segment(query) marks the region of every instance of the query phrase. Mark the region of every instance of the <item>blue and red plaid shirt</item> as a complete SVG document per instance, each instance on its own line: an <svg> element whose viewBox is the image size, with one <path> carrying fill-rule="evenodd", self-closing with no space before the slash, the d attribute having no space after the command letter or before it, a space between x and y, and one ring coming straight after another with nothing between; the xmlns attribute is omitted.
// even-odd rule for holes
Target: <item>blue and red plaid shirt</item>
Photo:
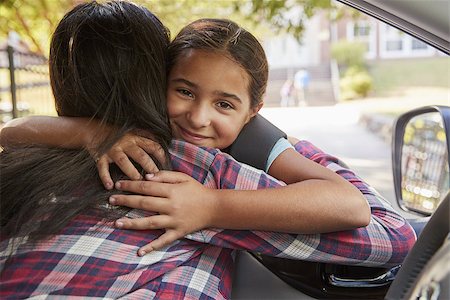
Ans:
<svg viewBox="0 0 450 300"><path fill-rule="evenodd" d="M138 249L162 234L160 230L136 231L115 229L112 224L103 222L88 214L78 216L59 234L33 245L25 243L16 246L8 259L13 240L1 241L1 260L0 297L4 299L32 297L41 298L54 296L61 299L78 297L144 299L226 299L230 297L235 249L247 250L278 257L353 265L376 266L393 266L401 263L416 239L413 229L380 195L348 170L340 166L335 158L324 153L306 141L301 141L294 148L304 156L331 169L347 179L363 193L371 207L372 217L368 227L334 233L297 235L271 232L210 229L195 232L161 250L152 252L142 257L136 255ZM237 162L228 155L213 149L202 149L180 141L174 141L171 152L174 169L189 174L205 185L214 188L237 189L250 189L273 188L284 185L263 172ZM148 212L133 209L127 217L134 218L146 216Z"/></svg>

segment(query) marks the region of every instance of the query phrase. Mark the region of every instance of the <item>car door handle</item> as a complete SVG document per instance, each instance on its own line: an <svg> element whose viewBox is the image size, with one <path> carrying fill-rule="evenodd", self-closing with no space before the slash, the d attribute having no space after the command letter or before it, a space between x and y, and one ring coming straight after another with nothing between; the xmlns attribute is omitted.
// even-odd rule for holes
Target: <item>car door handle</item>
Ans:
<svg viewBox="0 0 450 300"><path fill-rule="evenodd" d="M386 272L376 277L372 278L355 279L353 278L342 278L337 276L333 274L327 274L327 282L331 285L335 287L358 288L369 288L385 286L390 284L394 280L397 273L401 266L400 265L390 269Z"/></svg>

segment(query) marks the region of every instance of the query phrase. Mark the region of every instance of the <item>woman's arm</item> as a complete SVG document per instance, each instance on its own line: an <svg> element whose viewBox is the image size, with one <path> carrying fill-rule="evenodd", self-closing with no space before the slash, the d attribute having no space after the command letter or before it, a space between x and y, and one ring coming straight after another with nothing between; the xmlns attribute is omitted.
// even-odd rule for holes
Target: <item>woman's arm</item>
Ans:
<svg viewBox="0 0 450 300"><path fill-rule="evenodd" d="M217 182L221 189L212 189L206 187L188 175L178 172L163 171L146 176L146 184L136 183L138 188L131 191L149 196L137 196L115 195L110 202L114 205L134 206L128 200L139 199L145 202L145 207L138 208L160 213L147 218L130 220L125 218L117 220L116 227L133 229L166 229L164 234L140 250L146 252L161 248L190 233L206 228L219 228L237 230L259 230L301 234L309 234L340 231L366 226L370 221L370 209L367 201L359 190L335 173L297 154L294 158L299 157L306 162L304 167L311 169L317 168L326 175L316 174L319 179L312 179L273 189L264 189L254 190L245 185L245 180L237 188L226 186L222 181ZM355 200L339 200L341 196L334 193L342 193L348 198L353 192ZM359 211L354 207L353 201L360 205ZM122 189L123 182L118 182L117 188ZM332 180L322 179L328 175ZM336 183L332 178L337 177ZM299 164L295 160L291 163ZM359 222L366 222L362 226ZM349 188L350 192L345 191Z"/></svg>
<svg viewBox="0 0 450 300"><path fill-rule="evenodd" d="M152 201L147 203L146 210L159 212L159 216L153 216L146 220L119 220L115 225L136 229L166 229L166 234L151 243L147 249L158 249L194 231L206 228L214 228L275 231L280 232L310 234L347 230L366 226L370 221L370 208L362 193L349 182L332 171L306 158L291 148L284 151L271 166L271 170L279 171L280 177L293 184L275 189L253 190L225 189L208 189L187 175L174 172L160 172L146 179L152 182L147 184L151 189L138 192L153 196ZM128 204L122 201L128 197L118 195L113 201L118 200L120 204Z"/></svg>
<svg viewBox="0 0 450 300"><path fill-rule="evenodd" d="M346 231L309 235L288 235L280 233L252 231L251 236L243 236L232 230L219 230L213 231L205 230L188 236L193 239L220 246L261 252L270 255L270 251L279 252L274 256L314 261L371 266L382 265L387 267L397 265L401 263L415 243L416 235L410 224L374 189L351 171L339 164L338 158L325 153L307 141L298 141L295 145L295 150L303 156L331 170L355 186L363 195L370 207L371 218L368 226Z"/></svg>
<svg viewBox="0 0 450 300"><path fill-rule="evenodd" d="M314 261L371 266L391 266L400 264L415 242L415 234L408 222L395 211L388 202L381 197L378 193L349 170L336 163L338 160L334 157L324 153L305 140L295 145L297 151L309 159L331 170L353 184L363 195L370 207L371 213L371 218L368 226L350 230L319 234L287 234L264 231L244 231L213 229L207 229L188 234L186 238L227 248L253 251L268 255L281 257ZM174 168L196 178L205 186L210 188L215 187L226 189L263 189L280 187L280 182L253 168L240 164L223 154L207 155L206 151L193 147L188 144L176 143L174 149L179 153L177 157L173 157ZM130 207L145 209L154 205L154 197L131 195L117 200L116 204L125 204ZM153 182L129 182L122 182L121 190L139 193L154 192L155 186ZM149 218L124 220L128 225L139 224L145 227L154 224ZM185 195L186 201L191 201L203 193L199 192L193 196ZM194 214L196 210L192 209L183 212L187 215ZM204 166L209 166L208 173ZM141 250L149 249L144 246Z"/></svg>

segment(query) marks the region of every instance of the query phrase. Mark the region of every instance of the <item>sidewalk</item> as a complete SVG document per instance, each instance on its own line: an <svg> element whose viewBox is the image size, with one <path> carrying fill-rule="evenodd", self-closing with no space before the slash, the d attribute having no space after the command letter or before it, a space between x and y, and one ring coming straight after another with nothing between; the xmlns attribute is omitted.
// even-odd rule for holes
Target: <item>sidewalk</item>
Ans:
<svg viewBox="0 0 450 300"><path fill-rule="evenodd" d="M395 116L378 113L370 114L364 113L360 115L359 124L363 125L366 129L383 139L386 143L390 144L392 139L392 131L396 118Z"/></svg>
<svg viewBox="0 0 450 300"><path fill-rule="evenodd" d="M390 145L392 137L392 129L398 116L412 109L424 106L433 105L441 105L450 106L450 89L426 87L414 88L403 91L396 96L379 98L366 98L366 99L341 102L336 106L352 106L358 111L360 115L358 123L362 125L367 129L380 137Z"/></svg>

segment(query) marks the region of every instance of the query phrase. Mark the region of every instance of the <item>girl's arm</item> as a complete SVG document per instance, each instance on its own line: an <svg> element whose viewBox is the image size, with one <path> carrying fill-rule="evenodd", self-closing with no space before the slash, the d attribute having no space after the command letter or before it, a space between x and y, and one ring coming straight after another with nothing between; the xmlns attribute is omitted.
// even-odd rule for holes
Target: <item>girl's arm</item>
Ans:
<svg viewBox="0 0 450 300"><path fill-rule="evenodd" d="M271 166L268 173L274 177L287 183L288 185L277 189L250 191L223 190L218 193L221 214L217 217L214 223L215 227L231 229L252 229L296 233L320 233L346 230L366 226L370 221L370 209L366 200L361 192L349 182L334 172L304 157L293 149L287 149L278 156Z"/></svg>
<svg viewBox="0 0 450 300"><path fill-rule="evenodd" d="M11 146L30 145L36 144L71 149L83 148L87 145L91 145L94 137L93 133L99 129L100 125L98 122L84 118L71 118L61 117L39 116L31 116L14 119L6 123L0 132L0 144L5 147Z"/></svg>
<svg viewBox="0 0 450 300"><path fill-rule="evenodd" d="M366 226L370 220L370 209L362 193L348 181L329 169L306 158L292 147L286 139L281 138L272 149L281 148L282 152L274 151L276 157L268 170L268 174L288 184L288 186L272 191L250 191L246 193L229 191L219 193L219 203L223 206L216 226L220 228L242 229L246 228L297 233L320 233L346 230ZM290 137L291 144L297 144L298 140ZM261 130L253 130L257 135ZM249 204L248 208L243 206Z"/></svg>
<svg viewBox="0 0 450 300"><path fill-rule="evenodd" d="M350 183L332 171L307 159L296 151L284 137L285 133L261 116L257 115L244 127L237 138L227 151L237 160L266 171L270 175L287 183L289 186L271 194L267 193L251 193L247 195L232 192L232 196L222 193L227 206L223 214L224 219L231 227L236 225L243 226L248 221L247 225L258 225L258 229L278 230L286 232L307 233L325 232L357 228L369 224L370 210L362 194ZM240 207L242 198L253 199L259 203L248 215L242 215ZM265 218L270 212L275 220ZM292 145L298 141L292 138ZM277 226L267 228L266 225ZM277 215L280 223L272 223L278 220Z"/></svg>
<svg viewBox="0 0 450 300"><path fill-rule="evenodd" d="M53 147L58 147L70 149L86 148L97 161L97 167L100 177L106 189L110 189L114 186L109 171L109 164L114 162L130 179L136 180L142 178L140 173L134 166L130 160L130 158L140 165L147 172L156 172L159 170L149 155L150 154L162 162L165 160L164 150L155 142L145 137L131 133L127 133L122 137L104 154L98 156L97 149L103 139L114 129L110 126L101 123L95 119L68 117L31 116L11 120L0 130L0 145L3 147L38 144Z"/></svg>

